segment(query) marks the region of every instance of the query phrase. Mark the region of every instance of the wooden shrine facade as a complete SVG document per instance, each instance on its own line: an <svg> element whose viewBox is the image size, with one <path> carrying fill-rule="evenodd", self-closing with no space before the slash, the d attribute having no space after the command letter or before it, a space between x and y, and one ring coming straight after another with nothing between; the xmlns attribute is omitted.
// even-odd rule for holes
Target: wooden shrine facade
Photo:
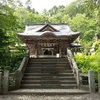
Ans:
<svg viewBox="0 0 100 100"><path fill-rule="evenodd" d="M79 36L79 32L72 32L69 26L67 25L63 25L53 24L54 25L46 24L45 25L43 24L40 25L40 24L37 25L33 24L35 25L30 25L26 26L26 28L24 33L18 33L18 37L25 43L30 52L30 56L33 57L37 58L38 57L54 57L58 56L59 57L63 57L67 55L66 52L67 54L67 48L70 47L71 47L71 43Z"/></svg>

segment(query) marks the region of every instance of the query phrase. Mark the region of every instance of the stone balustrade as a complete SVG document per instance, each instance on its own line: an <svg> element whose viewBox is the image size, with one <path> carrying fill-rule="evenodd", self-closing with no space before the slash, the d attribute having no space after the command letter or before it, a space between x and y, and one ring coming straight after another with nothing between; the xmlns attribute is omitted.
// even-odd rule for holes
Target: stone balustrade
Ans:
<svg viewBox="0 0 100 100"><path fill-rule="evenodd" d="M86 73L80 73L79 77L80 75L80 88L84 90L90 91L90 93L95 93L95 84L94 71L90 71L92 70L88 71L87 75Z"/></svg>
<svg viewBox="0 0 100 100"><path fill-rule="evenodd" d="M20 65L20 66L16 72L15 73L15 78L16 76L15 83L17 89L18 89L20 85L20 81L21 82L24 71L28 62L28 57L24 57L21 64Z"/></svg>
<svg viewBox="0 0 100 100"><path fill-rule="evenodd" d="M70 64L72 68L74 74L77 81L78 88L80 88L80 83L79 76L80 78L79 74L79 70L75 61L72 53L71 50L67 49L67 53Z"/></svg>

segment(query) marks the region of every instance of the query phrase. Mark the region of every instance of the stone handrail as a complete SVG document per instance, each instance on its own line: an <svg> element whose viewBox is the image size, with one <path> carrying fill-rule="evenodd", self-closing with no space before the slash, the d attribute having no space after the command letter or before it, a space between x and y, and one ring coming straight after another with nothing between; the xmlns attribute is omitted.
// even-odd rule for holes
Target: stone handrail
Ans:
<svg viewBox="0 0 100 100"><path fill-rule="evenodd" d="M80 88L80 82L79 78L80 80L79 74L79 70L75 61L72 53L71 50L67 49L67 53L70 64L72 68L74 74L77 81L78 88L79 86Z"/></svg>
<svg viewBox="0 0 100 100"><path fill-rule="evenodd" d="M24 57L21 63L19 68L16 70L19 71L23 72L25 64L26 64L27 58L28 57Z"/></svg>
<svg viewBox="0 0 100 100"><path fill-rule="evenodd" d="M20 65L20 66L15 73L15 84L16 88L19 88L21 80L22 80L23 74L25 69L28 62L29 57L24 57Z"/></svg>
<svg viewBox="0 0 100 100"><path fill-rule="evenodd" d="M80 73L80 77L88 77L88 74L82 73Z"/></svg>

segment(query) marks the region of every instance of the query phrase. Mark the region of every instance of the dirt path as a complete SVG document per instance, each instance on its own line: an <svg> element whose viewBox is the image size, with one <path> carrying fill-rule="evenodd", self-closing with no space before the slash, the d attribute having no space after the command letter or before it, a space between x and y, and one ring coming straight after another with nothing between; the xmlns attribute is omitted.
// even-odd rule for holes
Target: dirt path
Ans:
<svg viewBox="0 0 100 100"><path fill-rule="evenodd" d="M88 94L84 95L60 95L62 96L56 95L50 95L52 96L46 95L0 95L0 100L100 100L100 95L98 94Z"/></svg>

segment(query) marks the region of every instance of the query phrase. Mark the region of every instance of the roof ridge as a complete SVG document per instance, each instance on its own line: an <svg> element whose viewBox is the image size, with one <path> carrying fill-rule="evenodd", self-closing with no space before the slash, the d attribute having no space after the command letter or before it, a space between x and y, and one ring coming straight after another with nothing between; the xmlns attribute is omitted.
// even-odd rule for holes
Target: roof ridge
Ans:
<svg viewBox="0 0 100 100"><path fill-rule="evenodd" d="M69 23L46 23L36 24L32 23L34 24L27 24L26 26L39 25L48 25L46 24L51 25L69 25Z"/></svg>

